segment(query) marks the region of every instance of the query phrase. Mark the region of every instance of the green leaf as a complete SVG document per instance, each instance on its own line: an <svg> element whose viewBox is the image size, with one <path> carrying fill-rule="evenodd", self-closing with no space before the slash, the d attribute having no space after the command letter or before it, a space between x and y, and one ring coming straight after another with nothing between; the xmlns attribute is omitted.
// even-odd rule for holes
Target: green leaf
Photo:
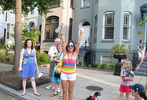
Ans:
<svg viewBox="0 0 147 100"><path fill-rule="evenodd" d="M140 26L143 26L144 25L144 21L141 19L139 23Z"/></svg>
<svg viewBox="0 0 147 100"><path fill-rule="evenodd" d="M40 14L46 14L50 11L47 9L51 6L55 5L59 5L60 4L60 0L22 0L22 11L24 15L26 15L31 11L37 7ZM15 0L0 0L0 6L2 7L3 11L12 10L14 14L15 12Z"/></svg>
<svg viewBox="0 0 147 100"><path fill-rule="evenodd" d="M11 35L10 33L11 37L14 37L14 34L12 32Z"/></svg>

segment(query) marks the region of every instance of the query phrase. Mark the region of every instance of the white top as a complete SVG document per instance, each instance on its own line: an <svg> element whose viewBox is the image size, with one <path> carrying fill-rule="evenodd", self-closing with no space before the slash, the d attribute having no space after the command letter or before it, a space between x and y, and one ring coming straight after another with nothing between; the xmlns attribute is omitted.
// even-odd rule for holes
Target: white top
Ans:
<svg viewBox="0 0 147 100"><path fill-rule="evenodd" d="M50 58L52 62L53 60L53 58L58 52L56 46L52 46L51 48L50 46L50 49L48 53L49 54L53 57Z"/></svg>

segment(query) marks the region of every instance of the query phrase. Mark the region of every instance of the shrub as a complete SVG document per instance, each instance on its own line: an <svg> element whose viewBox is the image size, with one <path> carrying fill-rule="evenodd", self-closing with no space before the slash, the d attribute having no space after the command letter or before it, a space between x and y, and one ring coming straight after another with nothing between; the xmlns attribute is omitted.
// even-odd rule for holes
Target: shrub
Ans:
<svg viewBox="0 0 147 100"><path fill-rule="evenodd" d="M11 47L12 50L15 50L15 44L12 44Z"/></svg>
<svg viewBox="0 0 147 100"><path fill-rule="evenodd" d="M1 70L3 71L0 71L0 74L5 75L9 72L5 70Z"/></svg>
<svg viewBox="0 0 147 100"><path fill-rule="evenodd" d="M39 65L42 64L50 64L50 60L49 56L45 53L44 52L40 52L36 51L36 53L37 61Z"/></svg>
<svg viewBox="0 0 147 100"><path fill-rule="evenodd" d="M6 55L6 49L0 49L0 58L4 58Z"/></svg>
<svg viewBox="0 0 147 100"><path fill-rule="evenodd" d="M110 70L110 67L111 63L107 63L106 69L109 70Z"/></svg>
<svg viewBox="0 0 147 100"><path fill-rule="evenodd" d="M79 66L82 66L82 61L79 61Z"/></svg>
<svg viewBox="0 0 147 100"><path fill-rule="evenodd" d="M92 65L88 64L88 68L91 68L91 66Z"/></svg>
<svg viewBox="0 0 147 100"><path fill-rule="evenodd" d="M0 61L3 62L7 62L7 58L8 58L6 55L6 49L0 49Z"/></svg>
<svg viewBox="0 0 147 100"><path fill-rule="evenodd" d="M11 63L13 63L14 59L14 52L15 51L11 50L9 51L8 52L8 56L10 64Z"/></svg>
<svg viewBox="0 0 147 100"><path fill-rule="evenodd" d="M100 63L98 63L98 68L101 69L102 69L102 64Z"/></svg>
<svg viewBox="0 0 147 100"><path fill-rule="evenodd" d="M103 63L102 66L103 69L106 69L107 67L107 63Z"/></svg>
<svg viewBox="0 0 147 100"><path fill-rule="evenodd" d="M0 44L0 49L6 49L5 45L1 43Z"/></svg>
<svg viewBox="0 0 147 100"><path fill-rule="evenodd" d="M128 58L129 56L129 55L125 44L117 44L112 47L113 50L112 53L116 55L127 55Z"/></svg>
<svg viewBox="0 0 147 100"><path fill-rule="evenodd" d="M99 65L99 64L97 61L94 65L97 69Z"/></svg>
<svg viewBox="0 0 147 100"><path fill-rule="evenodd" d="M110 67L111 70L114 70L115 69L115 65L113 64L111 64Z"/></svg>
<svg viewBox="0 0 147 100"><path fill-rule="evenodd" d="M82 67L86 67L86 64L82 64Z"/></svg>

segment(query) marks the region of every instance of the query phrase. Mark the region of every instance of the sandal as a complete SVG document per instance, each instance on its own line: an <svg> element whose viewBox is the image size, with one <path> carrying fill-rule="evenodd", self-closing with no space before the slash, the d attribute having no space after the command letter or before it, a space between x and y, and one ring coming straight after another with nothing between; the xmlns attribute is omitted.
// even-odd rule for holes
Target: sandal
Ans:
<svg viewBox="0 0 147 100"><path fill-rule="evenodd" d="M53 97L59 94L55 94L53 93L49 96Z"/></svg>
<svg viewBox="0 0 147 100"><path fill-rule="evenodd" d="M25 92L21 94L21 96L25 96L26 92Z"/></svg>
<svg viewBox="0 0 147 100"><path fill-rule="evenodd" d="M42 95L38 93L34 93L34 95L39 96L40 96Z"/></svg>

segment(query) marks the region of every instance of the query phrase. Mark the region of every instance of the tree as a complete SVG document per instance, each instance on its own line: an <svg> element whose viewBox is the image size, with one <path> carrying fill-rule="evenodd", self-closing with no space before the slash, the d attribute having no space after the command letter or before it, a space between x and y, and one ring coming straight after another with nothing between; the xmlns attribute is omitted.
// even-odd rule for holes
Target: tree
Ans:
<svg viewBox="0 0 147 100"><path fill-rule="evenodd" d="M41 35L41 32L36 28L35 27L30 30L32 31L28 30L31 28L27 25L25 25L22 31L22 39L23 41L29 38L30 39L32 40L33 44L35 44L36 39L39 39L39 35Z"/></svg>
<svg viewBox="0 0 147 100"><path fill-rule="evenodd" d="M145 22L146 24L147 20L143 20L141 19L139 23L140 26L143 26L144 24Z"/></svg>
<svg viewBox="0 0 147 100"><path fill-rule="evenodd" d="M41 32L39 31L40 30L35 27L31 28L31 27L26 24L28 23L23 23L22 34L22 41L25 41L27 39L31 39L33 43L34 44L35 44L37 39L39 39L39 37L41 34ZM13 32L11 35L10 33L11 37L15 37L14 36ZM31 29L31 30L30 31L30 29Z"/></svg>
<svg viewBox="0 0 147 100"><path fill-rule="evenodd" d="M60 4L60 0L22 0L22 13L26 15L36 7L37 7L40 14L47 14L48 12L48 8L53 5L59 5ZM13 10L15 14L16 11L15 6L15 1L17 0L0 0L0 5L3 9L3 11L12 10Z"/></svg>
<svg viewBox="0 0 147 100"><path fill-rule="evenodd" d="M14 65L14 72L16 72L19 65L19 61L20 55L19 56L22 46L21 48L22 39L21 35L22 25L22 18L21 14L22 16L21 10L21 6L22 8L21 3L22 3L21 0L16 0L16 6L15 10L16 8L15 21L15 50Z"/></svg>
<svg viewBox="0 0 147 100"><path fill-rule="evenodd" d="M21 37L22 31L22 14L26 15L36 7L37 7L40 14L47 14L49 10L48 11L49 6L55 5L59 3L61 1L59 0L0 0L0 6L2 7L3 11L12 10L15 14L15 31L14 35L15 43L15 51L14 66L14 72L16 72L18 67L19 67L19 63L20 53L22 46L21 47L22 41L22 35Z"/></svg>

